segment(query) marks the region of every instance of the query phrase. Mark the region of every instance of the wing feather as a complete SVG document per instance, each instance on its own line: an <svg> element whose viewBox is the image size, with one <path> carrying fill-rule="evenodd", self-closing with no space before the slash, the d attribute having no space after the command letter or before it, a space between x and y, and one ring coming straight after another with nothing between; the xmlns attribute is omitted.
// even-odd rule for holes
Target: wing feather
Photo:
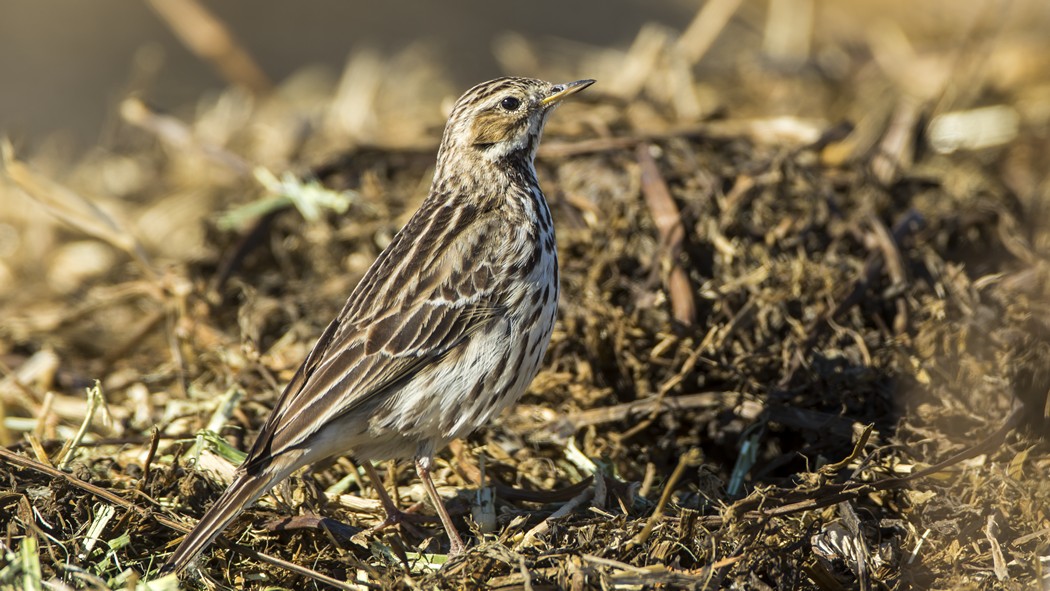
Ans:
<svg viewBox="0 0 1050 591"><path fill-rule="evenodd" d="M475 251L498 221L472 208L468 219L451 215L436 216L447 224L441 236L429 235L442 230L425 204L374 263L349 298L340 315L325 330L280 397L250 452L243 468L251 473L266 467L271 457L304 442L335 418L346 415L408 381L419 372L462 346L470 336L504 314L504 309L490 289L496 282L491 277L467 278L450 263L448 255ZM475 274L494 274L493 268L482 261L468 272ZM433 247L420 249L420 241ZM490 288L476 291L478 285Z"/></svg>

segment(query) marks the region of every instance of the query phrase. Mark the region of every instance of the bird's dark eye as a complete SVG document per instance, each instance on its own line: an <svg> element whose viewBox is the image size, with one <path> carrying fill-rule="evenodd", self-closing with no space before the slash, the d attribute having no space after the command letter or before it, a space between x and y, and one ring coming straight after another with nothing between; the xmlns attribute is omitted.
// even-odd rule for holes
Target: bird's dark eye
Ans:
<svg viewBox="0 0 1050 591"><path fill-rule="evenodd" d="M520 105L520 100L515 97L507 97L502 100L500 104L502 108L508 111L514 111L518 109Z"/></svg>

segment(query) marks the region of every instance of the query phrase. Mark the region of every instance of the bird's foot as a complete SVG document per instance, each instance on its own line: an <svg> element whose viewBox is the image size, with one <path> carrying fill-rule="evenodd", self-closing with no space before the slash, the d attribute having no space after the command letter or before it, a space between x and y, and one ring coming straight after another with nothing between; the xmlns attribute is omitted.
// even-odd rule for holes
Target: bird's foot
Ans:
<svg viewBox="0 0 1050 591"><path fill-rule="evenodd" d="M420 502L403 511L395 507L385 507L386 512L386 516L382 521L370 528L369 532L376 533L392 527L398 527L407 533L420 539L427 536L415 525L420 524L432 523L436 520L429 516L420 514L416 512L422 505Z"/></svg>

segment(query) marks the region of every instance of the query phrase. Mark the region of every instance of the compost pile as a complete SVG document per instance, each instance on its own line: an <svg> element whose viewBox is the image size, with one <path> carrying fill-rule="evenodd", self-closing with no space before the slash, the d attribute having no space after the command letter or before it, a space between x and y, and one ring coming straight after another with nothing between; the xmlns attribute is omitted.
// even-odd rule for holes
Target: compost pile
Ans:
<svg viewBox="0 0 1050 591"><path fill-rule="evenodd" d="M292 478L240 518L202 558L187 586L321 588L389 589L658 589L1031 588L1043 580L1050 547L1050 449L1046 444L1050 366L1050 49L1047 37L1007 28L971 29L965 41L897 38L904 30L874 32L864 43L817 39L812 63L742 52L731 67L704 68L698 37L646 26L629 50L533 47L520 38L505 39L508 71L558 80L594 77L600 81L552 116L536 166L556 221L563 283L559 319L543 369L520 403L497 421L439 454L437 481L472 550L445 563L446 539L438 524L425 521L370 534L383 512L351 457ZM426 195L444 116L459 91L427 56L410 53L352 59L340 81L307 70L265 93L235 88L170 112L129 95L101 145L76 160L48 147L3 146L0 286L0 461L1 585L57 580L73 587L126 589L154 577L165 556L219 493L292 373L363 273ZM388 471L403 507L434 516L409 461ZM303 566L298 573L255 552Z"/></svg>

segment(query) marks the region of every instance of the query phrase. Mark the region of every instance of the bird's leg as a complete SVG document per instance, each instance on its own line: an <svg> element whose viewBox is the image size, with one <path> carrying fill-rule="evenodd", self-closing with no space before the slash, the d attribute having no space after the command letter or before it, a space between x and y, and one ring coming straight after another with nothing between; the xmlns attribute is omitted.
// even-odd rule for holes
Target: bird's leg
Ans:
<svg viewBox="0 0 1050 591"><path fill-rule="evenodd" d="M402 525L413 535L422 538L423 536L410 522L412 516L408 513L400 510L393 499L383 485L383 481L369 460L362 463L367 475L378 495L386 513L386 518L381 522L372 528L373 533L391 526Z"/></svg>
<svg viewBox="0 0 1050 591"><path fill-rule="evenodd" d="M382 505L387 515L388 522L396 515L401 513L393 499L385 488L383 481L370 461L366 461L362 464L369 480L379 497Z"/></svg>
<svg viewBox="0 0 1050 591"><path fill-rule="evenodd" d="M465 546L454 525L441 497L439 496L430 474L431 465L433 460L432 456L416 457L415 463L418 474L423 483L425 488L435 507L450 541L450 550L448 556L453 557L465 551Z"/></svg>

